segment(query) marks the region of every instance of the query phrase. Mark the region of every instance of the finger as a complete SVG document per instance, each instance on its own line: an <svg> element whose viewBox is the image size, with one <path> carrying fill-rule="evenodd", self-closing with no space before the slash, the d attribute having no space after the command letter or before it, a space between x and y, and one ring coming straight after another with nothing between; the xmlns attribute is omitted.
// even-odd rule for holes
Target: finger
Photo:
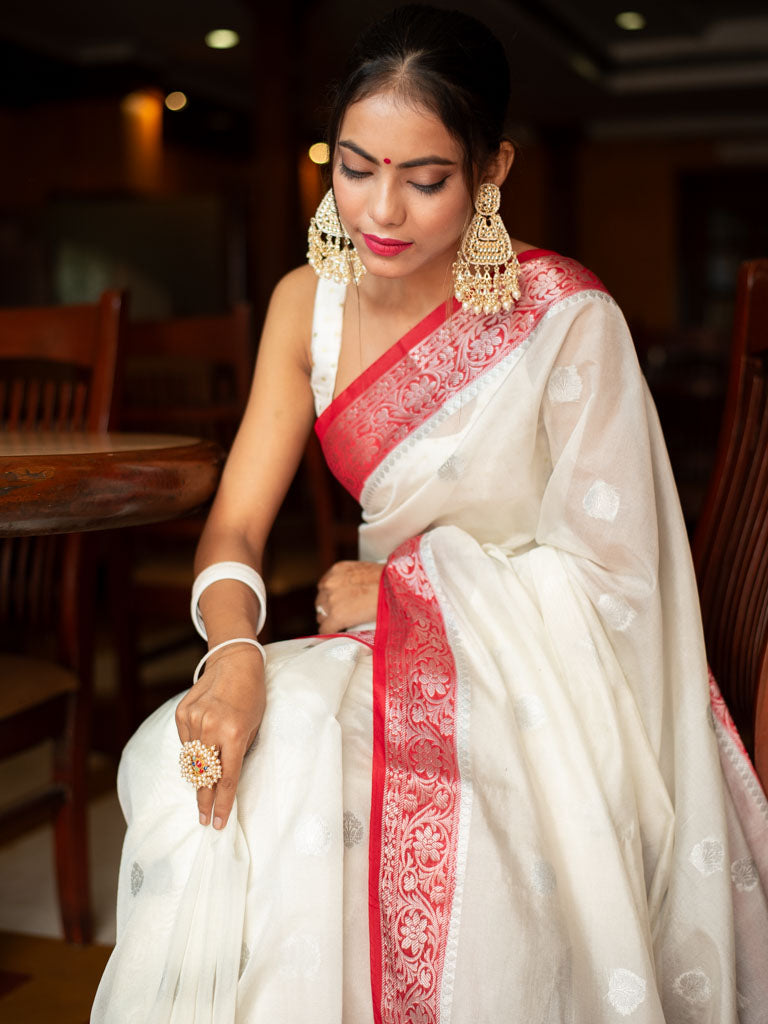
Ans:
<svg viewBox="0 0 768 1024"><path fill-rule="evenodd" d="M201 787L196 790L196 800L198 808L199 820L201 825L206 825L210 824L211 810L214 800L214 794L215 786L212 788ZM192 740L199 738L200 734L199 729L193 730L197 734L191 737ZM214 744L205 744L211 746Z"/></svg>
<svg viewBox="0 0 768 1024"><path fill-rule="evenodd" d="M234 748L228 745L221 753L222 771L222 776L215 789L213 827L217 829L223 829L226 825L233 805L242 766L245 750L241 747Z"/></svg>
<svg viewBox="0 0 768 1024"><path fill-rule="evenodd" d="M200 824L206 826L210 823L212 810L214 802L215 786L213 789L201 788L197 790L197 800Z"/></svg>
<svg viewBox="0 0 768 1024"><path fill-rule="evenodd" d="M211 793L212 808L208 812L213 818L213 827L218 830L225 827L233 804L245 752L246 738L237 727L225 727L220 722L214 723L203 723L202 733L202 741L209 746L215 746L219 753L222 775Z"/></svg>
<svg viewBox="0 0 768 1024"><path fill-rule="evenodd" d="M316 618L320 632L322 632L323 625L329 616L330 595L326 591L318 590L314 607Z"/></svg>
<svg viewBox="0 0 768 1024"><path fill-rule="evenodd" d="M201 787L196 790L196 801L198 806L199 820L202 825L207 825L210 821L211 808L213 804L214 799L212 790ZM185 718L179 718L177 715L177 726L179 730L180 738L182 745L199 737L199 729L192 729Z"/></svg>
<svg viewBox="0 0 768 1024"><path fill-rule="evenodd" d="M319 622L318 629L318 634L331 634L339 632L342 627L339 618L332 614L326 616Z"/></svg>

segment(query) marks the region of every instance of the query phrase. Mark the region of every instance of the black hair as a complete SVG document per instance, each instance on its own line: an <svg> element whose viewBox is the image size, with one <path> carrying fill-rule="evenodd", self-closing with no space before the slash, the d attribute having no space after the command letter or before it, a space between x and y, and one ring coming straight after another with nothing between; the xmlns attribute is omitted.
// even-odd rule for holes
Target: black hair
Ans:
<svg viewBox="0 0 768 1024"><path fill-rule="evenodd" d="M395 9L369 27L359 38L350 55L346 74L335 95L328 123L327 140L333 161L343 116L350 105L376 93L389 90L404 100L424 107L438 117L448 131L461 145L464 156L464 176L471 189L476 169L498 150L503 138L510 89L509 68L502 45L485 25L463 12L413 4Z"/></svg>

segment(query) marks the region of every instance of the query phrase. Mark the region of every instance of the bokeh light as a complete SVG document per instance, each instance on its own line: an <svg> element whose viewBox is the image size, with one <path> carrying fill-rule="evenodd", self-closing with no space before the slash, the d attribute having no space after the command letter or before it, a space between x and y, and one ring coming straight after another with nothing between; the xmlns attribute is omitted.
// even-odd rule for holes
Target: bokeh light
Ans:
<svg viewBox="0 0 768 1024"><path fill-rule="evenodd" d="M321 165L329 163L329 150L328 145L324 142L318 142L311 145L308 152L311 161L317 164Z"/></svg>
<svg viewBox="0 0 768 1024"><path fill-rule="evenodd" d="M140 119L153 119L156 115L158 104L158 97L153 91L136 91L126 95L121 103L121 108L123 113Z"/></svg>
<svg viewBox="0 0 768 1024"><path fill-rule="evenodd" d="M221 28L210 31L205 35L205 42L208 47L215 49L228 49L237 46L240 40L238 33L230 29Z"/></svg>
<svg viewBox="0 0 768 1024"><path fill-rule="evenodd" d="M644 15L637 11L624 11L616 15L615 20L616 24L621 28L627 31L635 31L645 29L647 21Z"/></svg>
<svg viewBox="0 0 768 1024"><path fill-rule="evenodd" d="M171 91L166 97L164 102L167 109L171 111L178 111L184 109L187 105L188 101L186 95L180 91Z"/></svg>

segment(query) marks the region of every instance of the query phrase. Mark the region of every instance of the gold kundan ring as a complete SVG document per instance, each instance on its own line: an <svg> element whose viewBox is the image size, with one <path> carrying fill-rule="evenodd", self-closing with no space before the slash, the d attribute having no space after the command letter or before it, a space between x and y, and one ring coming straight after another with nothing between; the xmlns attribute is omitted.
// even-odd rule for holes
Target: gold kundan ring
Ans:
<svg viewBox="0 0 768 1024"><path fill-rule="evenodd" d="M182 778L194 785L196 789L203 788L211 789L222 777L222 769L216 745L207 746L198 740L183 743L179 758Z"/></svg>

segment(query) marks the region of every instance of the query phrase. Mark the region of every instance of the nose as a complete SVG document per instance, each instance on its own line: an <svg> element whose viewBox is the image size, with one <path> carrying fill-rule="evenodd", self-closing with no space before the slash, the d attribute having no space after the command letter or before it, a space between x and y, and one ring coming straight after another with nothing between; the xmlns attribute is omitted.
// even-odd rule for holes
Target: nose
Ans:
<svg viewBox="0 0 768 1024"><path fill-rule="evenodd" d="M388 174L377 175L377 180L372 189L369 201L369 215L374 222L381 227L401 225L405 218L405 212L399 187L396 181L390 180Z"/></svg>

